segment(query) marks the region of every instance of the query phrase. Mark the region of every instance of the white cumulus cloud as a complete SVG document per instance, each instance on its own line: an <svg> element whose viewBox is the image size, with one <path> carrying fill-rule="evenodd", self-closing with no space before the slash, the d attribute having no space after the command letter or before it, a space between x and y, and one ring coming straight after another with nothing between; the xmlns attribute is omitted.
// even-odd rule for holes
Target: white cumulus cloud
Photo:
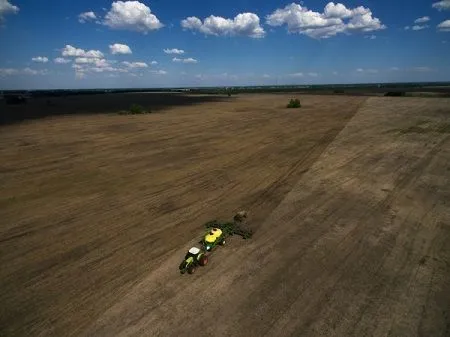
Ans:
<svg viewBox="0 0 450 337"><path fill-rule="evenodd" d="M125 69L123 69L110 66L100 66L102 67L97 67L87 68L87 70L93 72L97 73L110 72L116 72L125 73L128 71Z"/></svg>
<svg viewBox="0 0 450 337"><path fill-rule="evenodd" d="M360 73L365 73L374 74L378 73L378 70L376 69L369 69L357 68L356 71Z"/></svg>
<svg viewBox="0 0 450 337"><path fill-rule="evenodd" d="M415 31L421 30L425 29L429 27L428 25L413 25L411 29Z"/></svg>
<svg viewBox="0 0 450 337"><path fill-rule="evenodd" d="M71 60L70 59L66 59L61 57L56 58L54 59L54 63L61 64L66 64L71 62Z"/></svg>
<svg viewBox="0 0 450 337"><path fill-rule="evenodd" d="M430 17L426 16L419 18L414 21L414 23L418 24L421 23L425 23L429 21L430 21Z"/></svg>
<svg viewBox="0 0 450 337"><path fill-rule="evenodd" d="M313 38L328 38L336 35L339 33L368 32L385 29L386 27L378 18L374 18L370 9L361 6L353 9L348 9L345 5L338 3L331 2L326 5L323 13L313 11L299 4L293 3L283 8L275 10L274 12L266 17L266 23L273 27L286 25L288 32L303 34Z"/></svg>
<svg viewBox="0 0 450 337"><path fill-rule="evenodd" d="M146 34L150 31L159 29L164 26L157 17L153 14L148 6L138 1L117 1L112 3L112 7L105 16L103 24L113 29L122 30L127 30L140 32Z"/></svg>
<svg viewBox="0 0 450 337"><path fill-rule="evenodd" d="M78 20L80 23L84 23L89 21L93 21L97 19L97 17L93 11L88 11L90 12L85 12L78 15Z"/></svg>
<svg viewBox="0 0 450 337"><path fill-rule="evenodd" d="M171 60L174 62L179 63L198 63L198 61L196 59L192 58L188 58L182 59L175 57Z"/></svg>
<svg viewBox="0 0 450 337"><path fill-rule="evenodd" d="M75 59L75 63L78 64L93 64L98 62L102 62L104 60L102 59L91 58L85 57L79 57Z"/></svg>
<svg viewBox="0 0 450 337"><path fill-rule="evenodd" d="M17 74L18 70L17 69L9 68L0 68L0 76L8 76Z"/></svg>
<svg viewBox="0 0 450 337"><path fill-rule="evenodd" d="M151 71L151 73L159 75L166 75L167 73L167 71L163 70L153 70L155 71Z"/></svg>
<svg viewBox="0 0 450 337"><path fill-rule="evenodd" d="M116 54L132 54L132 51L128 45L116 43L114 44L109 46L111 54L115 55Z"/></svg>
<svg viewBox="0 0 450 337"><path fill-rule="evenodd" d="M185 51L180 49L174 48L172 49L164 49L164 53L169 54L175 54L180 55L185 53Z"/></svg>
<svg viewBox="0 0 450 337"><path fill-rule="evenodd" d="M151 65L157 65L158 63L158 62L153 60L153 61L150 62Z"/></svg>
<svg viewBox="0 0 450 337"><path fill-rule="evenodd" d="M26 75L45 75L49 72L48 71L47 69L40 70L36 70L26 67L28 68L24 68L21 72Z"/></svg>
<svg viewBox="0 0 450 337"><path fill-rule="evenodd" d="M8 0L0 0L0 22L1 24L4 20L4 17L9 14L17 14L19 11L19 7L16 6L11 4Z"/></svg>
<svg viewBox="0 0 450 337"><path fill-rule="evenodd" d="M110 61L105 59L101 59L81 57L75 59L75 63L71 66L75 71L76 78L86 78L88 74L101 73L127 73L128 69L119 66L117 67L113 66L114 61Z"/></svg>
<svg viewBox="0 0 450 337"><path fill-rule="evenodd" d="M82 49L74 47L70 45L66 45L64 49L62 51L62 56L67 57L74 57L95 58L102 58L104 57L103 53L98 50L92 50L86 51Z"/></svg>
<svg viewBox="0 0 450 337"><path fill-rule="evenodd" d="M427 66L418 66L420 67L416 67L412 68L412 71L419 72L429 72L433 70L433 69Z"/></svg>
<svg viewBox="0 0 450 337"><path fill-rule="evenodd" d="M203 25L203 23L199 18L195 17L189 17L181 21L181 26L185 29L195 30L199 30L200 31Z"/></svg>
<svg viewBox="0 0 450 337"><path fill-rule="evenodd" d="M450 0L444 0L442 1L436 2L432 4L432 7L439 10L439 11L446 10L450 10Z"/></svg>
<svg viewBox="0 0 450 337"><path fill-rule="evenodd" d="M255 13L242 13L235 16L234 19L229 19L212 15L204 19L203 21L196 17L189 17L181 21L181 26L186 30L197 31L207 35L222 36L247 36L253 38L261 38L265 36L265 32L260 23L260 19Z"/></svg>
<svg viewBox="0 0 450 337"><path fill-rule="evenodd" d="M423 16L425 17L421 17L415 20L414 21L415 25L411 26L405 26L404 29L407 30L419 31L424 29L429 28L429 26L423 23L430 21L430 18L428 16Z"/></svg>
<svg viewBox="0 0 450 337"><path fill-rule="evenodd" d="M34 62L42 63L46 63L48 62L48 58L47 57L37 56L38 57L33 57L32 60Z"/></svg>
<svg viewBox="0 0 450 337"><path fill-rule="evenodd" d="M326 17L331 18L348 18L352 16L352 12L351 10L346 8L346 6L340 3L335 4L334 2L329 2L326 6L324 10L324 13Z"/></svg>
<svg viewBox="0 0 450 337"><path fill-rule="evenodd" d="M48 70L46 69L38 70L32 69L27 67L27 68L20 69L14 68L0 68L0 76L6 77L4 76L23 75L44 75L48 74Z"/></svg>
<svg viewBox="0 0 450 337"><path fill-rule="evenodd" d="M147 63L143 62L131 62L125 61L121 63L130 68L146 68L148 67Z"/></svg>
<svg viewBox="0 0 450 337"><path fill-rule="evenodd" d="M302 77L305 75L301 72L299 72L295 73L289 74L290 77Z"/></svg>
<svg viewBox="0 0 450 337"><path fill-rule="evenodd" d="M450 31L450 20L446 20L446 21L441 22L437 27L440 31L446 32Z"/></svg>

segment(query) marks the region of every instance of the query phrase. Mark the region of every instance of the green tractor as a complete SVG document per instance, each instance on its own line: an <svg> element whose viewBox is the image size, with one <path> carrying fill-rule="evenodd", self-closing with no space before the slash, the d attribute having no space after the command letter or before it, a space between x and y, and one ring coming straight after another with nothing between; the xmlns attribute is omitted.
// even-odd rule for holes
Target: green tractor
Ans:
<svg viewBox="0 0 450 337"><path fill-rule="evenodd" d="M194 273L197 266L205 266L208 262L208 257L206 254L210 252L219 245L224 245L227 237L234 235L239 235L246 239L252 238L253 231L246 226L247 212L242 211L236 214L232 222L223 222L215 220L207 223L205 225L207 232L199 243L203 248L192 247L188 252L179 267L181 274L188 272L190 274Z"/></svg>
<svg viewBox="0 0 450 337"><path fill-rule="evenodd" d="M179 267L180 273L183 274L187 272L192 275L195 271L195 268L199 266L205 266L208 262L208 258L205 253L200 249L196 247L192 247L188 252Z"/></svg>

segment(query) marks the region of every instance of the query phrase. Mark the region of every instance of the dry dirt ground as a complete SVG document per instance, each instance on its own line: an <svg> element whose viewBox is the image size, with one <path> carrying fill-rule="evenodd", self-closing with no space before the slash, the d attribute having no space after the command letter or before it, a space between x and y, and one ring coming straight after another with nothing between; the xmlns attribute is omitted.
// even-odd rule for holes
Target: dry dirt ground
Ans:
<svg viewBox="0 0 450 337"><path fill-rule="evenodd" d="M0 336L415 336L450 336L450 99L304 96L302 110L283 109L289 95L243 95L234 100L179 107L148 115L134 116L107 115L55 117L0 127ZM215 218L228 219L240 208L249 209L255 235L249 242L235 237L211 255L210 263L192 275L180 275L177 268L186 250L202 236L202 223Z"/></svg>

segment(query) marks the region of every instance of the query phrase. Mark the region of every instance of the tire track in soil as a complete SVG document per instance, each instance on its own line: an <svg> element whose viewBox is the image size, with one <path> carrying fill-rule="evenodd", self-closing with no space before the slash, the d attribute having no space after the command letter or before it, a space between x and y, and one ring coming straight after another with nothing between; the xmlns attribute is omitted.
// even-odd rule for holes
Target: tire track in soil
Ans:
<svg viewBox="0 0 450 337"><path fill-rule="evenodd" d="M265 221L257 222L258 230L253 240L246 242L232 239L232 244L225 250L218 250L212 257L212 263L200 273L187 277L180 277L175 269L188 243L185 234L160 231L154 236L161 242L148 251L144 244L153 237L146 239L137 222L128 224L138 236L125 232L118 224L117 229L129 237L122 243L116 229L111 228L115 243L108 246L120 249L103 264L112 266L127 276L115 281L105 272L101 282L116 282L115 287L103 283L97 290L105 299L99 298L87 284L79 295L87 299L93 296L103 303L92 311L84 301L66 302L70 297L57 297L59 312L42 309L47 314L54 312L50 320L37 320L46 316L29 313L24 327L15 329L37 335L43 334L87 336L178 335L230 335L234 336L271 335L312 335L347 336L360 331L362 335L369 330L380 309L394 303L398 313L402 309L398 302L402 297L386 298L381 292L398 291L397 277L402 280L411 268L417 253L417 243L408 241L417 234L407 210L399 211L418 179L408 171L415 162L406 158L372 157L371 147L358 137L366 135L369 141L383 141L369 136L377 118L389 115L377 113L368 124L367 131L357 133L345 143L323 136L320 141L329 142L324 149L317 145L305 152L307 156L296 161L262 192L264 197L253 199L253 208L275 205ZM216 193L204 204L191 204L185 211L174 214L162 227L179 228L182 222L176 216L198 223L203 216L202 207L238 207L228 202L228 193ZM403 115L409 110L408 116L417 112L409 99L392 101L401 105ZM400 188L382 192L371 191L371 185L385 188L395 178ZM148 254L135 256L136 263L125 257L138 246ZM138 275L120 265L127 261L142 271ZM347 164L340 157L336 164L334 151L342 150L344 144L343 159L355 158ZM251 155L254 161L265 152L266 143ZM196 184L195 178L189 176L194 188L208 188L207 182ZM431 100L423 106L444 106L444 101ZM249 186L253 187L264 175L255 178L249 173ZM177 179L175 193L183 193L183 180ZM382 112L383 98L370 103ZM292 181L295 188L286 195L281 195ZM418 282L410 291L413 296L423 284ZM381 316L380 333L386 328L385 317ZM439 272L435 282L441 286L443 272ZM170 236L172 247L161 247ZM381 176L371 177L372 165ZM238 184L229 193L242 193ZM432 316L427 322L438 322L439 315ZM224 166L232 164L231 156L223 161ZM237 164L226 169L242 171ZM269 203L259 202L264 198L274 198ZM72 269L59 269L61 276ZM399 168L398 172L386 172L392 167ZM395 114L391 124L396 124L399 119ZM366 104L363 109L366 116L370 115ZM192 231L193 225L187 224L186 232ZM276 139L283 140L284 134L276 134ZM427 268L416 275L423 278ZM367 319L363 322L357 323L361 315ZM246 171L250 166L240 160ZM423 163L422 170L428 170L428 164ZM403 263L399 266L395 260L396 256ZM445 331L440 324L435 331ZM209 326L211 321L218 322L214 327ZM404 246L398 247L403 241L410 244ZM430 239L420 231L421 238ZM444 212L442 207L432 212ZM415 218L421 212L414 209ZM441 155L437 147L434 155ZM416 312L404 310L412 316ZM131 195L126 195L127 200L132 201ZM311 168L304 173L302 167ZM362 118L358 112L354 117ZM412 148L405 146L404 152ZM441 298L448 296L444 291ZM146 204L138 200L140 206Z"/></svg>
<svg viewBox="0 0 450 337"><path fill-rule="evenodd" d="M327 141L332 141L338 132L337 131L335 135L332 134L322 138L322 141L326 140ZM320 155L324 150L329 143L325 142L325 144L324 148L321 148L319 153L319 157ZM318 146L317 146L310 150L310 153L314 152L314 150L317 150ZM299 161L300 165L305 161L302 159ZM332 215L327 215L327 217L331 216ZM323 144L322 145L323 147Z"/></svg>
<svg viewBox="0 0 450 337"><path fill-rule="evenodd" d="M381 199L369 197L368 211L357 221L365 226L354 227L337 244L335 249L328 245L328 253L323 259L330 258L328 267L307 275L307 281L321 276L313 283L299 283L298 270L311 270L319 261L315 244L331 230L323 225L318 229L304 222L300 228L290 228L280 236L280 231L273 229L258 233L269 240L276 241L276 244L265 246L260 236L244 250L249 261L238 270L229 271L233 261L228 260L220 261L227 272L227 279L235 279L231 283L245 290L251 283L253 291L245 293L245 298L263 298L267 304L255 308L255 301L242 299L236 302L239 290L228 290L231 299L224 298L222 309L210 305L214 300L208 296L203 300L211 311L203 317L207 320L221 314L226 318L218 331L220 335L248 335L250 330L254 335L269 327L267 322L256 326L258 315L276 324L279 318L290 312L290 308L280 311L270 311L270 307L279 307L277 303L282 302L282 308L293 300L293 306L302 305L302 309L293 311L305 319L302 325L282 328L284 336L289 331L306 334L319 334L319 331L332 333L332 330L317 330L323 322L320 317L322 313L327 314L327 302L330 306L336 298L336 292L345 285L344 290L348 291L353 287L349 275L356 275L361 283L364 280L377 279L390 252L396 245L396 237L407 227L411 231L407 215L400 227L386 235L381 235L375 246L368 250L366 248L370 242L367 238L371 236L379 237L382 230L377 222L381 221L383 228L390 225L391 214L384 215L392 208L392 203L402 199L405 191L415 185L417 177L409 172L416 170L419 176L439 150L432 151L417 163L403 159L406 168L395 173L396 180L393 184L398 187ZM348 198L348 209L343 205L335 205L325 206L326 193L315 201L322 208L330 208L334 211L322 214L313 210L299 212L294 209L285 215L293 224L296 220L314 216L319 224L331 224L337 220L329 221L333 218L351 218L354 214L347 215L352 208L356 207L356 215L361 207L352 206L351 198ZM355 330L355 320L362 311L372 309L370 299L372 292L379 291L379 283L374 282L371 287L365 288L359 285L357 289L361 292L357 307L347 309L356 316L350 321L342 325L343 336ZM272 264L274 256L269 253L284 251L285 267ZM217 267L205 272L204 278L217 279ZM231 329L229 316L233 313L233 321L240 322L239 330ZM280 299L280 284L285 289L289 289L289 297ZM249 270L250 261L266 268L263 272L256 266ZM286 250L295 243L304 250ZM237 256L231 260L240 260L245 254L237 252ZM139 331L148 331L149 324L143 324ZM202 312L195 310L189 316L194 317ZM310 241L306 243L302 237L305 233ZM370 271L367 275L361 274L360 269ZM346 178L344 183L352 183L352 178ZM340 180L330 192L339 187ZM308 289L310 296L302 297ZM410 261L412 256L406 255L406 261ZM199 331L205 326L200 326L193 331ZM330 326L324 325L323 328L330 329ZM177 328L174 333L182 333ZM359 193L364 196L364 189ZM232 309L227 307L233 303Z"/></svg>
<svg viewBox="0 0 450 337"><path fill-rule="evenodd" d="M260 206L265 200L267 195L272 195L275 190L279 188L286 183L289 178L296 173L300 172L301 174L296 175L300 179L303 173L306 173L308 169L320 156L326 148L333 140L337 135L345 126L345 125L340 129L331 131L331 134L326 134L319 140L317 144L312 147L305 155L292 165L283 176L269 186L258 196L257 200L251 202L243 208L246 209L252 209L253 207ZM299 170L303 167L306 168L303 170Z"/></svg>
<svg viewBox="0 0 450 337"><path fill-rule="evenodd" d="M325 148L329 145L339 132L341 130L345 127L346 123L339 129L334 129L334 132L323 137L322 138L319 146L316 146L311 149L306 157L306 159L311 159L311 154L315 153L315 155L311 161L312 162L318 157L319 157ZM302 158L296 163L298 164L294 166L294 169L289 170L289 173L285 175L286 178L290 177L295 170L299 167L306 162L306 160ZM349 118L353 116L356 111L354 111L350 116L346 116Z"/></svg>
<svg viewBox="0 0 450 337"><path fill-rule="evenodd" d="M254 200L247 203L242 209L254 209L259 206L263 206L266 196L275 194L274 192L279 188L281 189L283 185L287 183L288 179L295 174L295 181L300 180L304 173L306 173L314 163L347 125L351 120L366 103L366 98L357 104L355 109L351 113L347 113L344 118L346 122L341 125L340 127L327 131L317 143L302 157L296 162L292 166L283 176L269 186ZM272 209L276 208L282 200L281 198ZM285 192L286 195L292 188L289 188ZM255 227L256 223L251 225ZM295 186L292 182L291 186Z"/></svg>
<svg viewBox="0 0 450 337"><path fill-rule="evenodd" d="M400 177L395 185L396 189L380 202L377 205L378 211L388 209L390 208L393 201L401 197L401 193L408 188L408 185L412 184L428 165L433 158L439 151L439 147L443 148L446 138L444 138L421 160L409 170L410 174ZM383 237L379 245L385 246L391 248L394 246L397 238L396 235L403 230L406 230L405 226L410 224L405 221L403 226L398 229L396 233L390 233L388 237ZM388 256L385 251L383 252L381 261L378 265L378 267L374 277L375 279L383 266L384 262ZM311 315L312 322L319 316L319 311ZM345 335L352 335L352 330L347 330ZM295 331L304 331L304 326L302 326ZM364 232L364 236L368 234L367 229L371 229L369 226ZM368 296L370 299L370 295L374 290L380 288L372 288L371 292ZM370 304L366 303L363 310L365 310ZM377 287L384 287L382 281ZM381 231L374 227L373 231L377 232ZM364 251L361 257L361 253L360 255L362 260L364 257ZM358 323L352 328L354 329ZM360 242L360 239L355 241ZM367 217L366 220L370 220ZM294 334L298 336L298 333ZM307 331L305 334L308 335ZM295 267L291 265L290 267ZM358 322L357 318L356 322Z"/></svg>

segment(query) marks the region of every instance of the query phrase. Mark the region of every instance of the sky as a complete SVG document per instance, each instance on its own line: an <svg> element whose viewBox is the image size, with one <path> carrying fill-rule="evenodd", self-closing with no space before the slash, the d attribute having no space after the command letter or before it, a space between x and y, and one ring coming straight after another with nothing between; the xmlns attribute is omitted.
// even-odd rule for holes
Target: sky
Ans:
<svg viewBox="0 0 450 337"><path fill-rule="evenodd" d="M339 2L316 0L293 1L255 0L145 0L133 1L79 0L75 1L57 0L0 0L0 89L44 89L178 87L302 84L367 83L432 81L450 81L450 0L343 0Z"/></svg>

